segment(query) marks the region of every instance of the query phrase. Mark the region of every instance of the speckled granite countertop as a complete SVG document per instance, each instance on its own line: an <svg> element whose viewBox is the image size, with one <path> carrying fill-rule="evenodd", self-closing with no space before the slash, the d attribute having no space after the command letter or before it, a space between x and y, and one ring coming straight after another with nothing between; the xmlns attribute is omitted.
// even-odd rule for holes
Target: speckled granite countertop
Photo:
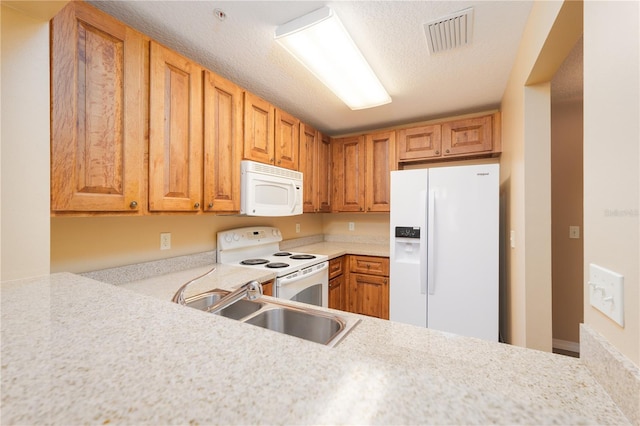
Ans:
<svg viewBox="0 0 640 426"><path fill-rule="evenodd" d="M328 255L330 259L336 257L347 254L362 255L389 257L389 248L388 244L372 244L349 242L329 242L326 241L317 243L295 247L295 250L308 253L321 254Z"/></svg>
<svg viewBox="0 0 640 426"><path fill-rule="evenodd" d="M170 303L167 298L181 283L208 270L207 266L147 279L121 287L66 273L1 284L2 343L1 424L459 424L628 424L627 420L578 359L446 334L435 331L366 317L338 346L330 348ZM201 285L236 284L252 278L241 272L220 268Z"/></svg>

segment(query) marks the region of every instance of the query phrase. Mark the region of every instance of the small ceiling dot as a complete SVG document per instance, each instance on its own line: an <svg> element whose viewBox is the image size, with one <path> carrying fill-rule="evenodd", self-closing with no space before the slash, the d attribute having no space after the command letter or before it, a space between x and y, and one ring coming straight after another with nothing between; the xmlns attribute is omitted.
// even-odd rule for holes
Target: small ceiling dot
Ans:
<svg viewBox="0 0 640 426"><path fill-rule="evenodd" d="M215 9L214 11L214 15L221 21L223 21L225 20L227 15L226 14L223 10L219 9Z"/></svg>

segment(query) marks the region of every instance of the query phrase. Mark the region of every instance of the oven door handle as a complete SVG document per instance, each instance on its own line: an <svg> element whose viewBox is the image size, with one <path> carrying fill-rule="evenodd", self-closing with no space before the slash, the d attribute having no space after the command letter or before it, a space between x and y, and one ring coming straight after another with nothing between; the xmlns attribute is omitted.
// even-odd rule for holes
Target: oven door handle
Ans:
<svg viewBox="0 0 640 426"><path fill-rule="evenodd" d="M289 278L285 276L277 280L282 283L279 285L290 285L307 278L316 275L321 272L328 268L328 262L323 262L318 265L315 265L311 268L317 268L310 272L305 274L299 273L297 276ZM305 268L301 271L303 271L309 268Z"/></svg>

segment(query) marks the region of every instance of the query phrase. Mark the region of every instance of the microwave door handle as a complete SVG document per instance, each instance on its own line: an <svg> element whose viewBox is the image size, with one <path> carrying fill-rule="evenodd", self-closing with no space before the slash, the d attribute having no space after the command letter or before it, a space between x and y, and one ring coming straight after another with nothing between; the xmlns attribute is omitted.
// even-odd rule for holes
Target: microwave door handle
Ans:
<svg viewBox="0 0 640 426"><path fill-rule="evenodd" d="M294 196L290 205L290 212L292 213L294 212L296 207L300 202L300 192L295 183L290 183L289 185L291 186L294 193Z"/></svg>

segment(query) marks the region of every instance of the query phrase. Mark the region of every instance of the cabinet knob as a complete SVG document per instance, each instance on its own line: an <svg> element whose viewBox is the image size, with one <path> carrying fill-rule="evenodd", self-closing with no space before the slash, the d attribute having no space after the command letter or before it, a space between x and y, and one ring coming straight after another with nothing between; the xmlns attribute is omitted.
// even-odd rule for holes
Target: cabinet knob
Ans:
<svg viewBox="0 0 640 426"><path fill-rule="evenodd" d="M135 200L131 202L129 207L132 209L136 209L138 206L137 200L136 202Z"/></svg>
<svg viewBox="0 0 640 426"><path fill-rule="evenodd" d="M439 150L436 150L435 153L437 155L441 154L440 153Z"/></svg>
<svg viewBox="0 0 640 426"><path fill-rule="evenodd" d="M448 149L444 152L449 153L450 153L450 150Z"/></svg>
<svg viewBox="0 0 640 426"><path fill-rule="evenodd" d="M213 208L213 203L209 203L208 206L209 209Z"/></svg>
<svg viewBox="0 0 640 426"><path fill-rule="evenodd" d="M194 205L194 208L197 209L200 207L200 203L198 202L197 201Z"/></svg>
<svg viewBox="0 0 640 426"><path fill-rule="evenodd" d="M363 211L363 208L361 207L359 207L359 211Z"/></svg>

